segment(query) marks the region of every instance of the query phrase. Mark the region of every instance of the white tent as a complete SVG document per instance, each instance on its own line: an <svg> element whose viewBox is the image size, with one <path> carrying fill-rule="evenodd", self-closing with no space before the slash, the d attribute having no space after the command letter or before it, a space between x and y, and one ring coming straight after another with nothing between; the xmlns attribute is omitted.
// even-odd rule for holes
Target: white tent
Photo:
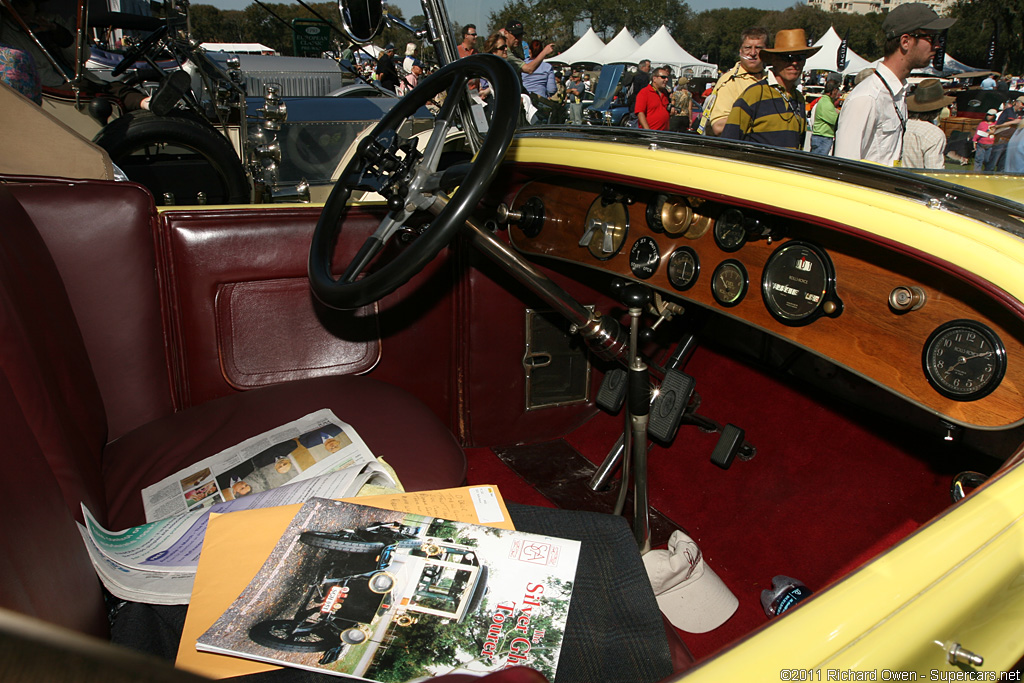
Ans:
<svg viewBox="0 0 1024 683"><path fill-rule="evenodd" d="M639 43L635 40L626 27L623 27L617 35L603 48L596 53L590 56L586 61L602 64L618 63L623 61L622 58L631 54L640 47Z"/></svg>
<svg viewBox="0 0 1024 683"><path fill-rule="evenodd" d="M635 64L645 59L651 60L652 68L664 65L668 65L676 76L682 75L684 70L689 70L693 76L713 76L717 74L717 66L698 59L679 46L669 33L666 26L662 25L654 35L630 54L613 61L617 62Z"/></svg>
<svg viewBox="0 0 1024 683"><path fill-rule="evenodd" d="M978 72L982 70L967 65L952 57L948 53L944 55L944 67L942 71L938 71L930 66L922 69L915 69L912 75L918 75L925 74L930 76L939 77L954 78L961 73Z"/></svg>
<svg viewBox="0 0 1024 683"><path fill-rule="evenodd" d="M804 71L823 70L835 72L841 71L837 67L838 51L842 40L831 25L829 29L814 45L822 47L817 53L808 59L804 67ZM846 69L841 70L845 74L855 74L872 64L848 48Z"/></svg>
<svg viewBox="0 0 1024 683"><path fill-rule="evenodd" d="M554 57L547 59L548 62L568 65L590 61L591 56L601 51L605 46L605 44L591 27L587 31L575 44L565 51Z"/></svg>

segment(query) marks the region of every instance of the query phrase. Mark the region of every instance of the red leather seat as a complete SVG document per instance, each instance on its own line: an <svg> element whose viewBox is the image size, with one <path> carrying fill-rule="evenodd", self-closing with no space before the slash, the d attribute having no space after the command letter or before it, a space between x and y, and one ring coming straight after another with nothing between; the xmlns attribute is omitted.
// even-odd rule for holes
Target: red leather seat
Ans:
<svg viewBox="0 0 1024 683"><path fill-rule="evenodd" d="M110 183L0 186L0 399L0 426L6 437L5 470L17 473L3 498L0 605L95 635L106 635L102 594L74 523L83 502L110 528L119 529L143 523L141 488L240 441L323 407L354 426L375 454L385 457L410 491L455 486L464 483L466 460L454 437L430 410L401 389L366 377L325 377L262 388L230 396L179 412L173 412L161 333L138 323L160 324L160 303L154 277L153 210L149 195L136 186ZM89 248L107 255L107 268L88 275L66 271L77 288L70 296L47 242L66 264L101 260ZM103 221L128 223L132 229L117 243L81 242L81 236ZM118 403L118 425L134 426L110 443L106 402ZM99 294L77 291L78 286L109 287ZM104 378L98 379L93 365L104 367ZM55 220L56 206L68 220ZM68 244L76 244L77 253L67 253Z"/></svg>

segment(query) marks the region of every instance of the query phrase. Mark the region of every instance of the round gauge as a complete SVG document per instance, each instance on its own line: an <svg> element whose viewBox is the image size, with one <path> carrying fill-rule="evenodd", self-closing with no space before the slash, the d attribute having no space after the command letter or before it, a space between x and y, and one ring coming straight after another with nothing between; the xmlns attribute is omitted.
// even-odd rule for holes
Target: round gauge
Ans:
<svg viewBox="0 0 1024 683"><path fill-rule="evenodd" d="M691 247L682 247L675 250L669 258L667 267L669 280L673 287L681 291L687 290L695 284L700 270L700 262L697 254Z"/></svg>
<svg viewBox="0 0 1024 683"><path fill-rule="evenodd" d="M678 195L656 195L647 208L646 216L649 227L656 232L664 232L669 235L676 236L685 233L690 226L693 216L693 211L687 202L686 198Z"/></svg>
<svg viewBox="0 0 1024 683"><path fill-rule="evenodd" d="M734 252L740 249L746 241L745 218L741 209L731 208L724 211L715 222L714 231L714 240L723 251Z"/></svg>
<svg viewBox="0 0 1024 683"><path fill-rule="evenodd" d="M722 262L716 268L712 276L711 289L715 300L721 305L729 307L739 304L746 295L749 284L748 274L743 264L738 261L731 259Z"/></svg>
<svg viewBox="0 0 1024 683"><path fill-rule="evenodd" d="M595 258L602 260L609 259L617 254L625 242L629 226L627 206L621 202L606 203L600 196L591 204L584 222L584 233L579 242L579 246L586 247Z"/></svg>
<svg viewBox="0 0 1024 683"><path fill-rule="evenodd" d="M973 401L988 395L999 385L1006 371L1007 359L1005 348L996 333L984 324L974 321L961 319L949 322L940 326L930 335L925 344L923 354L923 365L926 377L932 387L945 397L959 401Z"/></svg>
<svg viewBox="0 0 1024 683"><path fill-rule="evenodd" d="M635 276L642 279L649 279L655 272L659 264L661 255L657 244L654 239L648 236L641 236L634 244L630 251L630 269Z"/></svg>
<svg viewBox="0 0 1024 683"><path fill-rule="evenodd" d="M841 311L841 303L835 294L835 279L834 268L826 252L810 244L796 241L790 241L776 249L769 258L764 268L762 279L762 295L766 306L771 315L781 322L793 326L808 324L822 315L837 316Z"/></svg>

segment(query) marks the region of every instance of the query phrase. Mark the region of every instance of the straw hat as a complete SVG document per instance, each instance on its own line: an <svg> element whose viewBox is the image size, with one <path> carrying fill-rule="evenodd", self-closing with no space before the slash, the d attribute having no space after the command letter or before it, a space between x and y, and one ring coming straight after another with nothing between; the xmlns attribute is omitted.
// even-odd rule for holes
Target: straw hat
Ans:
<svg viewBox="0 0 1024 683"><path fill-rule="evenodd" d="M788 30L782 30L776 33L774 47L770 49L766 48L762 49L762 52L772 54L798 54L809 57L817 53L822 48L819 46L808 46L805 31L802 29L790 29Z"/></svg>

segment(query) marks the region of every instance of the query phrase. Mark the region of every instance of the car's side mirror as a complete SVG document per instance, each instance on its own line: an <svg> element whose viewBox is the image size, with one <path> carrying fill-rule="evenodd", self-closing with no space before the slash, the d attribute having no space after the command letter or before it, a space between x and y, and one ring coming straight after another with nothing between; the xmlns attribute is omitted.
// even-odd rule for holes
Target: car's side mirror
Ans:
<svg viewBox="0 0 1024 683"><path fill-rule="evenodd" d="M339 0L339 8L341 16L342 30L349 39L359 44L369 43L380 31L383 23L384 15L382 0Z"/></svg>

